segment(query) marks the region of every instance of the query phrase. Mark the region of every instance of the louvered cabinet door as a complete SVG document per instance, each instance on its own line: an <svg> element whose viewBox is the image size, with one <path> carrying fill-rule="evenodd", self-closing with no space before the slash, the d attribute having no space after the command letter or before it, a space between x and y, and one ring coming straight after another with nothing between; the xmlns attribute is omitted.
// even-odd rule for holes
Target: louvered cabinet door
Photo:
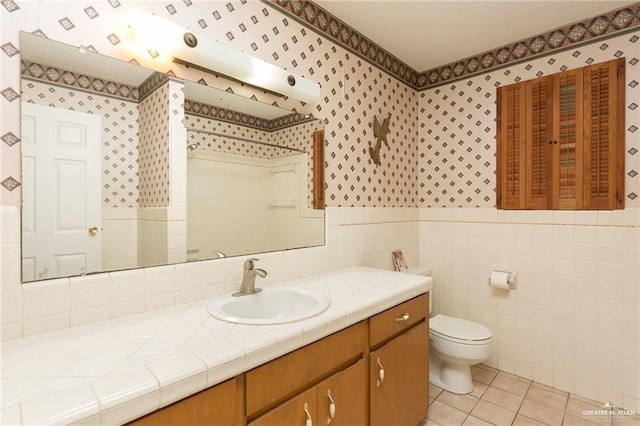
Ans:
<svg viewBox="0 0 640 426"><path fill-rule="evenodd" d="M583 149L583 70L573 70L560 73L553 76L553 89L554 93L553 112L553 137L551 141L552 149L552 180L551 209L570 209L577 210L582 209Z"/></svg>
<svg viewBox="0 0 640 426"><path fill-rule="evenodd" d="M624 58L586 67L584 71L584 132L585 136L584 145L584 209L607 209L624 208L624 116L625 112L624 101L625 88L624 81Z"/></svg>
<svg viewBox="0 0 640 426"><path fill-rule="evenodd" d="M552 169L553 135L553 77L544 77L524 83L526 92L526 196L525 203L527 209L548 209L552 202L552 179L549 173Z"/></svg>
<svg viewBox="0 0 640 426"><path fill-rule="evenodd" d="M498 88L497 93L497 209L566 209L570 210L593 209L624 209L625 107L625 58L610 61Z"/></svg>
<svg viewBox="0 0 640 426"><path fill-rule="evenodd" d="M498 88L497 97L497 208L508 209L525 209L525 173L526 169L525 164L526 149L525 144L525 116L526 112L525 95L525 84L516 84Z"/></svg>

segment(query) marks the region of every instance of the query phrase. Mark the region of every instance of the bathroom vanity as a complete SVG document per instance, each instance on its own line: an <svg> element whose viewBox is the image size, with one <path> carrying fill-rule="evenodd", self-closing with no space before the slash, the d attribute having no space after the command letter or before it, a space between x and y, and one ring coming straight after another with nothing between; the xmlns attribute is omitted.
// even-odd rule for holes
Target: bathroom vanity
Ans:
<svg viewBox="0 0 640 426"><path fill-rule="evenodd" d="M130 423L139 426L146 425L171 424L179 420L191 424L268 426L279 425L305 425L308 419L313 423L351 426L368 424L383 426L393 424L409 425L418 424L427 414L428 400L428 294L425 293L318 341L249 371L230 380Z"/></svg>
<svg viewBox="0 0 640 426"><path fill-rule="evenodd" d="M178 327L194 330L220 330L219 336L207 338L190 331L194 345L184 345L173 353L140 364L133 377L124 378L123 369L115 368L101 377L87 374L86 382L68 392L52 392L33 399L26 396L1 412L3 422L18 419L21 424L44 423L73 423L154 425L159 424L266 425L362 425L417 424L426 416L428 405L428 293L432 285L431 278L361 267L353 267L279 284L307 288L322 292L331 299L331 306L322 314L298 322L267 326L251 326L225 323L202 313L213 298L182 307L173 307L173 314L162 315L151 313L159 321L166 317L167 324L157 325L162 331L153 338L167 338ZM24 353L33 345L38 345L38 337L15 342L9 349ZM123 331L146 323L136 315L137 323L127 324L126 319L117 319ZM105 334L105 326L98 326L83 337L96 338ZM101 354L88 354L80 362L89 363ZM142 357L139 350L129 358ZM56 377L64 377L64 373L56 373ZM86 392L79 396L79 387Z"/></svg>

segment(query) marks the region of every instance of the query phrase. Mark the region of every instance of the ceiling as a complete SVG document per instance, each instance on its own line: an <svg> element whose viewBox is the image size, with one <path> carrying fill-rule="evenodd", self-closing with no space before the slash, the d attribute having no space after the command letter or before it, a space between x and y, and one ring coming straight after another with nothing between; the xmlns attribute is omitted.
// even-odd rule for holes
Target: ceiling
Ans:
<svg viewBox="0 0 640 426"><path fill-rule="evenodd" d="M548 0L503 0L499 1L479 0L314 0L314 2L419 72L430 70L468 57L544 33L634 3L634 1Z"/></svg>

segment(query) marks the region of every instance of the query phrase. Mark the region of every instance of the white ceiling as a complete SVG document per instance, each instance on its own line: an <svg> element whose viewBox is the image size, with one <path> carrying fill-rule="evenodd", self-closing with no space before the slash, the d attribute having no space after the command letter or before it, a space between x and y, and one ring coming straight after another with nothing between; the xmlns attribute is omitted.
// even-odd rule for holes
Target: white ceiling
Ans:
<svg viewBox="0 0 640 426"><path fill-rule="evenodd" d="M592 0L504 0L500 1L474 0L313 0L319 5L419 72L441 66L524 39L529 38L572 23L581 21L633 3L634 1Z"/></svg>

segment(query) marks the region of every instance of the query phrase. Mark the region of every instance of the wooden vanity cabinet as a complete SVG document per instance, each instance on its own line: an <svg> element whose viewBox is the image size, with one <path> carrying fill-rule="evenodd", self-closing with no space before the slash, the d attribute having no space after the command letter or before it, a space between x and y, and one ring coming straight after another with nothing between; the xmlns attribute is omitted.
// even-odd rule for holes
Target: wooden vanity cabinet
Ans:
<svg viewBox="0 0 640 426"><path fill-rule="evenodd" d="M167 426L198 425L223 426L240 426L245 424L244 409L244 378L242 375L226 381L147 415L132 422L128 425L143 426Z"/></svg>
<svg viewBox="0 0 640 426"><path fill-rule="evenodd" d="M367 349L367 322L363 321L253 369L246 373L246 408L247 416L251 419L296 395L301 391L318 383L323 379L343 369L357 361Z"/></svg>
<svg viewBox="0 0 640 426"><path fill-rule="evenodd" d="M330 425L334 426L377 425L416 425L426 417L428 406L428 292L390 309L264 364L236 377L134 421L131 425L216 425L285 426Z"/></svg>
<svg viewBox="0 0 640 426"><path fill-rule="evenodd" d="M249 423L250 426L306 426L308 421L316 425L329 424L335 426L367 425L366 382L366 363L362 359L355 364L331 376L315 386L303 392Z"/></svg>
<svg viewBox="0 0 640 426"><path fill-rule="evenodd" d="M370 426L400 425L417 425L427 416L429 383L428 374L428 294L425 294L388 310L370 319L370 341L371 349L369 360Z"/></svg>
<svg viewBox="0 0 640 426"><path fill-rule="evenodd" d="M329 412L328 394L329 390L336 406L336 418L345 419L332 421L331 424L366 424L366 363L362 361L363 355L367 350L367 320L352 326L254 369L246 373L246 411L251 425L306 425L306 415L303 410L305 402L313 423L318 424L315 419L322 417L324 425ZM347 419L351 421L341 423ZM349 414L348 409L353 411Z"/></svg>

